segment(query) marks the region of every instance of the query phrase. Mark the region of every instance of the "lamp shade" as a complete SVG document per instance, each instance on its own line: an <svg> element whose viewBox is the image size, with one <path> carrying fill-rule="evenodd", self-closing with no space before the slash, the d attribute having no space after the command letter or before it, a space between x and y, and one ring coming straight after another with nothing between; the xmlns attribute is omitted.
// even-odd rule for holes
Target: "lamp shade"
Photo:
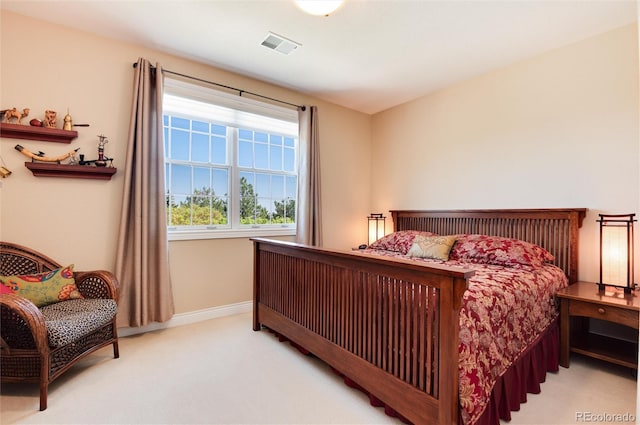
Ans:
<svg viewBox="0 0 640 425"><path fill-rule="evenodd" d="M633 230L634 218L635 214L617 215L606 215L600 214L598 222L600 223L600 277L599 286L602 291L606 285L625 288L625 292L629 292L635 287L634 278Z"/></svg>
<svg viewBox="0 0 640 425"><path fill-rule="evenodd" d="M296 5L305 12L317 16L327 16L337 10L342 4L344 0L295 0Z"/></svg>
<svg viewBox="0 0 640 425"><path fill-rule="evenodd" d="M372 243L385 235L385 218L382 213L371 213L368 217L368 244L372 244Z"/></svg>

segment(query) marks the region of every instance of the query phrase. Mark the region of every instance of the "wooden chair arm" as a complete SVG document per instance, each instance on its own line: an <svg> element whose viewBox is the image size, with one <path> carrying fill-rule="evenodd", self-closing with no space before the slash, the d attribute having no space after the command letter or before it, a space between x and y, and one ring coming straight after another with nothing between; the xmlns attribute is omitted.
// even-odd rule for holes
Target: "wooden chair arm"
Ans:
<svg viewBox="0 0 640 425"><path fill-rule="evenodd" d="M47 354L49 349L47 332L44 318L37 306L27 299L17 294L2 294L0 297L1 319L3 323L1 327L2 331L1 337L5 350L18 349L31 349L36 348L42 354ZM28 338L25 331L25 324L31 334L33 341ZM34 348L32 344L36 344Z"/></svg>
<svg viewBox="0 0 640 425"><path fill-rule="evenodd" d="M81 294L86 298L109 298L118 301L119 293L119 282L112 272L104 270L95 270L93 271L82 271L74 272L74 278L77 286Z"/></svg>

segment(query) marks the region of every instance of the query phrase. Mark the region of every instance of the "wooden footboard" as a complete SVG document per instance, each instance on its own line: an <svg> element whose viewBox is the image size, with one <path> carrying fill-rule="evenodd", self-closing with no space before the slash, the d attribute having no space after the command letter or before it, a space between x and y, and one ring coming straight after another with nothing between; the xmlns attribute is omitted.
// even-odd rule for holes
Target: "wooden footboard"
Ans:
<svg viewBox="0 0 640 425"><path fill-rule="evenodd" d="M346 375L367 391L413 423L458 424L458 356L459 312L463 295L473 271L456 268L435 267L402 260L375 258L356 252L343 252L263 239L254 239L254 302L253 329L257 331L265 326L305 348L341 373Z"/></svg>

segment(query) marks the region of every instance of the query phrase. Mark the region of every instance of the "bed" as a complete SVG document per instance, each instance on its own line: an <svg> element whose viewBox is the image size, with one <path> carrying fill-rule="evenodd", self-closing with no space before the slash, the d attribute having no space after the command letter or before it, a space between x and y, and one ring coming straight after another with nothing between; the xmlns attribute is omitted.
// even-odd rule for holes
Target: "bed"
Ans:
<svg viewBox="0 0 640 425"><path fill-rule="evenodd" d="M374 406L384 406L387 413L414 424L497 424L526 400L526 393L538 393L547 371L558 370L558 310L553 292L558 288L577 281L578 263L578 234L587 209L565 209L391 211L395 231L376 249L339 251L259 238L254 239L254 293L253 330L266 328L327 363L351 385L366 392ZM406 250L415 250L417 235L427 241L435 235L456 235L448 259L408 258ZM531 292L531 281L549 280L545 294ZM486 326L486 320L492 320L495 335L480 332L473 326ZM496 264L471 258L478 252L499 260ZM527 307L517 305L513 297L540 300ZM497 250L473 248L502 243ZM488 287L497 287L499 296L489 295ZM388 246L404 246L396 252ZM515 286L523 281L524 289Z"/></svg>

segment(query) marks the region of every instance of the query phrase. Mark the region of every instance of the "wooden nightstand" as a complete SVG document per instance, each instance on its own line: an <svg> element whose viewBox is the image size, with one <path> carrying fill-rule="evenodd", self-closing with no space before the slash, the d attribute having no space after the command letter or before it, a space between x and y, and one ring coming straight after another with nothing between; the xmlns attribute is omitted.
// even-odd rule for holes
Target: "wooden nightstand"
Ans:
<svg viewBox="0 0 640 425"><path fill-rule="evenodd" d="M638 347L637 332L635 342L604 336L588 332L588 318L594 318L638 329L640 324L640 299L637 292L621 295L605 295L611 292L607 289L606 293L598 293L598 285L594 283L578 282L557 292L560 302L560 366L569 367L570 352L578 353L635 369L638 369Z"/></svg>

